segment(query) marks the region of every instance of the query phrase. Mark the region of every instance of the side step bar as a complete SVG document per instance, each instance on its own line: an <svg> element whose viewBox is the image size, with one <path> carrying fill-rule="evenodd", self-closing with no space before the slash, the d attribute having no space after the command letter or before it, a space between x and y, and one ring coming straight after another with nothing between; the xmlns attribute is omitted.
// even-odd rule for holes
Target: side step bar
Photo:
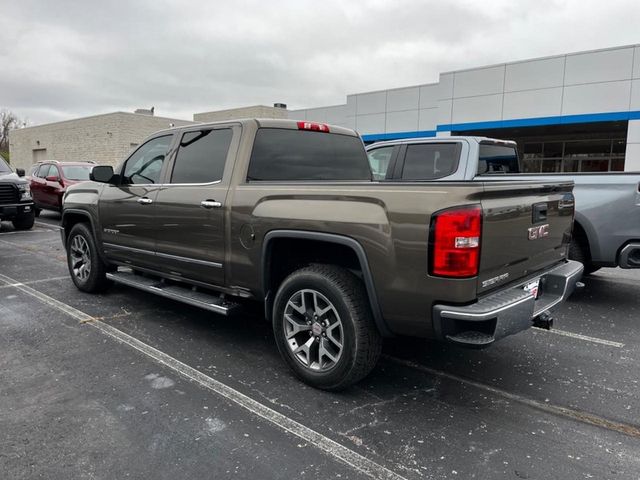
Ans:
<svg viewBox="0 0 640 480"><path fill-rule="evenodd" d="M107 278L113 282L125 285L204 309L223 315L227 315L230 311L240 305L226 300L220 295L213 293L208 293L187 285L182 286L174 283L166 283L159 279L140 275L127 271L119 271L106 274Z"/></svg>

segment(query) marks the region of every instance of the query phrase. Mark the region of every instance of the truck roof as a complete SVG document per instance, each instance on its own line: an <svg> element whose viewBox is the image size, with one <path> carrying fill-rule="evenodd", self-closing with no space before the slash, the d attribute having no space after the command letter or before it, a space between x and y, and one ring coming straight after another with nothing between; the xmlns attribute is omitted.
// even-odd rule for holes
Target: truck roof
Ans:
<svg viewBox="0 0 640 480"><path fill-rule="evenodd" d="M514 146L515 148L517 142L513 141L480 136L448 136L446 137L422 137L406 138L386 141L376 142L369 145L369 147L374 146L403 144L406 143L441 143L461 141L471 141L479 143L493 143Z"/></svg>
<svg viewBox="0 0 640 480"><path fill-rule="evenodd" d="M335 125L319 122L315 122L303 120L263 118L245 118L238 119L210 122L193 124L166 129L155 132L152 136L162 132L172 132L184 130L192 130L197 128L221 125L238 124L243 125L251 123L256 124L258 128L276 128L297 130L302 128L298 124L303 123L311 125L322 125L328 127L330 133L334 133L351 136L358 136L358 133L351 129Z"/></svg>

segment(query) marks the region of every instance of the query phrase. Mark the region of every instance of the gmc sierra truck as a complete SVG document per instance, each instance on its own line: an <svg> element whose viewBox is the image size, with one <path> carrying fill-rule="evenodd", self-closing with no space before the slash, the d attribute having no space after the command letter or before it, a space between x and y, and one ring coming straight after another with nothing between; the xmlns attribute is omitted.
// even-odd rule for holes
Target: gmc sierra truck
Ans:
<svg viewBox="0 0 640 480"><path fill-rule="evenodd" d="M366 148L374 175L377 179L395 181L409 178L431 181L471 180L482 182L516 180L528 180L548 182L574 181L575 213L574 229L568 258L582 262L586 273L591 273L603 267L640 268L640 172L520 174L516 142L480 137L462 136L457 137L419 138L398 140L371 144Z"/></svg>
<svg viewBox="0 0 640 480"><path fill-rule="evenodd" d="M27 230L33 228L35 217L34 203L31 195L29 183L24 177L25 173L23 169L17 169L15 174L10 167L0 155L0 221L10 220L16 230Z"/></svg>
<svg viewBox="0 0 640 480"><path fill-rule="evenodd" d="M434 338L477 349L532 326L533 319L570 296L581 274L582 264L566 260L573 216L572 182L373 182L363 142L354 131L335 126L288 120L249 119L176 128L158 132L141 144L116 170L109 166L92 167L91 181L69 187L64 198L61 233L73 282L81 291L98 292L113 281L225 315L248 302L259 302L272 325L276 343L284 360L298 377L314 387L337 391L365 377L379 358L383 336L400 335Z"/></svg>

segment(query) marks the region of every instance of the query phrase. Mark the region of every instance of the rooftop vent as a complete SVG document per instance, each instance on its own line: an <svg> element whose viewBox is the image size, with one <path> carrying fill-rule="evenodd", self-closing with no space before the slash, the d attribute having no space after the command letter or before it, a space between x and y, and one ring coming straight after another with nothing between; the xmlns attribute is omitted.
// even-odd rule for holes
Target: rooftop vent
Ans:
<svg viewBox="0 0 640 480"><path fill-rule="evenodd" d="M133 112L137 114L148 115L153 116L154 114L155 107L151 107L150 109L137 109Z"/></svg>

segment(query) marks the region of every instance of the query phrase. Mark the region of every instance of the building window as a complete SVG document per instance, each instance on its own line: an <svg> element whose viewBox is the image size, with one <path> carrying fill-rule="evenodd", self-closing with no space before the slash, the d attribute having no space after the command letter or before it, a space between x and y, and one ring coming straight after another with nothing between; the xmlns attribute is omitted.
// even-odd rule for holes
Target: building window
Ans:
<svg viewBox="0 0 640 480"><path fill-rule="evenodd" d="M461 131L452 132L452 135L478 135L494 138L515 141L518 146L521 162L522 173L596 172L601 171L623 171L625 162L626 137L628 128L628 121L615 121L613 122L599 122L576 124L568 124Z"/></svg>
<svg viewBox="0 0 640 480"><path fill-rule="evenodd" d="M600 140L576 140L545 142L538 142L524 143L521 147L521 153L523 173L591 172L610 171L622 171L624 167L624 159L626 143L625 139L602 139Z"/></svg>

